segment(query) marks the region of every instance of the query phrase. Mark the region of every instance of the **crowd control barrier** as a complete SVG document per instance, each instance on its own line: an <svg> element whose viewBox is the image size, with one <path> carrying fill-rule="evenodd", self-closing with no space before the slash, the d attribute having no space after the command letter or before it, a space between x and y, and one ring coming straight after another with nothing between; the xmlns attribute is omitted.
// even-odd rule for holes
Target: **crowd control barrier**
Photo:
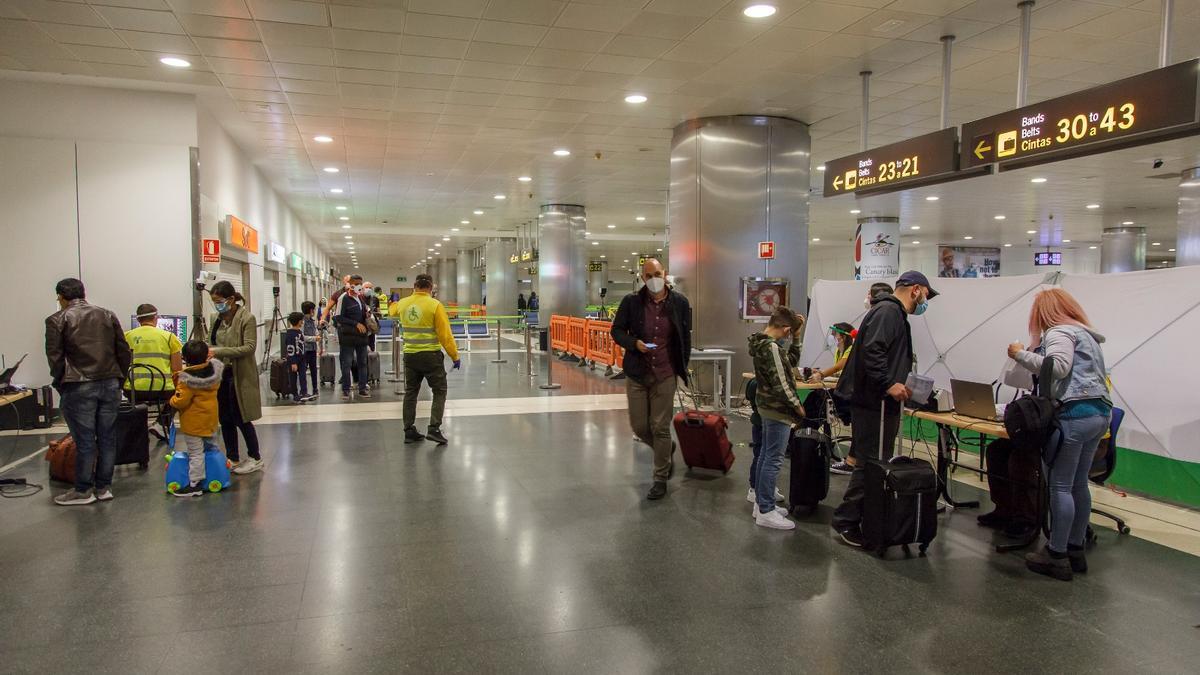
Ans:
<svg viewBox="0 0 1200 675"><path fill-rule="evenodd" d="M606 366L606 375L612 375L614 367L619 366L623 361L624 351L611 337L612 322L583 318L559 316L551 316L551 350L562 354L577 357L580 366L589 365L594 368L598 365Z"/></svg>
<svg viewBox="0 0 1200 675"><path fill-rule="evenodd" d="M569 317L553 315L550 320L550 346L552 351L566 352L568 348L568 325Z"/></svg>
<svg viewBox="0 0 1200 675"><path fill-rule="evenodd" d="M586 360L587 356L587 331L588 319L575 317L569 317L567 331L567 352L572 355L582 360Z"/></svg>

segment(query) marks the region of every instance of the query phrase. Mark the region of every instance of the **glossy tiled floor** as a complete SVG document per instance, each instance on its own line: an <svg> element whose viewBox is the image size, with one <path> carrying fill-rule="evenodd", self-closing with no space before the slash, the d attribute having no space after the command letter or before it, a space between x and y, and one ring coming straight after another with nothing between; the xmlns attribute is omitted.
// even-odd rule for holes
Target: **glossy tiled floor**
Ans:
<svg viewBox="0 0 1200 675"><path fill-rule="evenodd" d="M121 470L113 503L70 509L54 507L46 493L28 499L0 501L0 671L333 673L392 672L548 673L921 672L1194 672L1200 653L1200 563L1189 555L1107 530L1090 557L1093 573L1068 584L1029 575L1017 555L995 555L972 510L948 513L928 558L880 560L834 542L826 521L844 478L818 514L789 534L754 527L744 498L748 453L744 448L730 476L678 475L662 503L644 501L650 453L631 442L623 411L617 407L523 414L460 414L446 421L450 446L404 445L386 400L335 407L377 407L371 419L263 424L259 429L268 463L265 473L238 479L231 491L185 502L164 496L159 465L147 473ZM480 386L486 399L547 396L512 371L490 364L491 355L475 353L450 383L455 400ZM560 369L564 403L621 391L597 374ZM44 477L44 462L19 466L16 475ZM749 429L734 419L734 440L745 440Z"/></svg>

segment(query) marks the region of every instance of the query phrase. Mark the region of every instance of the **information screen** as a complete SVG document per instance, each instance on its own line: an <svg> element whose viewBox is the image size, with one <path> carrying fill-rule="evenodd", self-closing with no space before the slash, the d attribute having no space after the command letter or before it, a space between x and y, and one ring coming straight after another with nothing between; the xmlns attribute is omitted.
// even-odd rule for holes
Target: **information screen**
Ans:
<svg viewBox="0 0 1200 675"><path fill-rule="evenodd" d="M1197 129L1197 77L1200 60L1192 60L968 123L962 126L961 166L965 169L998 162L1002 170L1147 143Z"/></svg>
<svg viewBox="0 0 1200 675"><path fill-rule="evenodd" d="M1060 266L1062 263L1062 252L1035 252L1034 259L1035 266Z"/></svg>
<svg viewBox="0 0 1200 675"><path fill-rule="evenodd" d="M157 327L168 332L173 333L182 341L187 341L188 337L188 317L181 315L165 315L159 314L157 322ZM140 325L136 316L131 316L130 327L135 328Z"/></svg>
<svg viewBox="0 0 1200 675"><path fill-rule="evenodd" d="M842 194L892 190L932 182L957 170L957 129L949 128L827 162L824 183L824 197L830 197Z"/></svg>

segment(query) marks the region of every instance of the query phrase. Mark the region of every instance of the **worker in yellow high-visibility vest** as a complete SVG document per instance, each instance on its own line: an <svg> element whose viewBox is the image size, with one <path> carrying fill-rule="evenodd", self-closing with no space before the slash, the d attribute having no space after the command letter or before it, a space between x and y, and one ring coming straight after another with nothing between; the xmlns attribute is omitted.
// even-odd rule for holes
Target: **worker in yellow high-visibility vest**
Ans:
<svg viewBox="0 0 1200 675"><path fill-rule="evenodd" d="M449 442L440 430L447 391L447 382L442 349L451 357L454 369L459 369L461 365L456 344L451 332L445 307L431 295L433 285L432 276L420 273L415 280L413 294L390 305L388 315L398 320L404 342L405 391L403 405L403 417L406 443L418 442L427 438L442 446ZM417 431L415 424L417 400L423 380L427 380L433 393L433 401L428 428L424 435Z"/></svg>
<svg viewBox="0 0 1200 675"><path fill-rule="evenodd" d="M136 314L139 326L126 332L125 337L133 353L133 364L149 365L153 371L142 368L132 368L132 386L140 400L169 400L175 389L173 375L182 369L181 341L175 334L157 327L158 311L153 304L142 304L137 307ZM127 380L125 388L129 390L130 384Z"/></svg>

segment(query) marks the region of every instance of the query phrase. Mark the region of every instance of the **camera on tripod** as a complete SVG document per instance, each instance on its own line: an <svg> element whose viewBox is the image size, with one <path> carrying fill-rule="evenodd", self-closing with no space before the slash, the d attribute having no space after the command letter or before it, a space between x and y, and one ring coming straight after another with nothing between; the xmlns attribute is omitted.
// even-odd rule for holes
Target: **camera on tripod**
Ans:
<svg viewBox="0 0 1200 675"><path fill-rule="evenodd" d="M195 281L195 291L205 291L207 282L216 281L217 277L215 273L208 271L201 271Z"/></svg>
<svg viewBox="0 0 1200 675"><path fill-rule="evenodd" d="M272 289L273 297L275 298L279 298L281 289L280 290L280 286L273 286Z"/></svg>

